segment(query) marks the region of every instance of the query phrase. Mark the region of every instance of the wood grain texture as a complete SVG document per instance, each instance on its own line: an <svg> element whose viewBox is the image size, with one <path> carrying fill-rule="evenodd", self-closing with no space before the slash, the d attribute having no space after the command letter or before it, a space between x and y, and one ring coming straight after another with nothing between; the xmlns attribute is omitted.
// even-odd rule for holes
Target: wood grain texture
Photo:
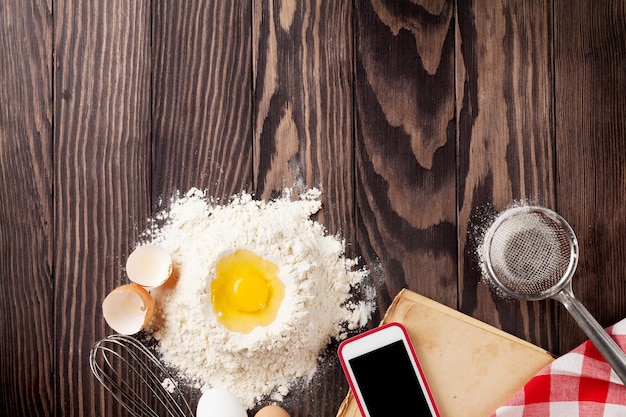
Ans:
<svg viewBox="0 0 626 417"><path fill-rule="evenodd" d="M355 147L357 166L357 192L359 239L367 263L383 273L379 278L379 305L383 312L396 294L405 287L453 306L457 304L456 171L454 28L453 19L454 5L451 1L423 2L399 1L357 2L356 17L355 97L357 136Z"/></svg>
<svg viewBox="0 0 626 417"><path fill-rule="evenodd" d="M626 7L622 0L551 1L431 0L240 0L135 0L35 0L0 2L0 286L0 408L9 415L58 416L125 416L92 376L86 360L92 344L109 332L100 312L100 302L112 288L125 281L124 262L156 209L165 207L173 193L197 186L218 199L245 189L266 200L286 188L321 188L323 208L316 219L345 240L348 256L360 256L371 272L371 283L377 290L378 310L369 325L375 325L398 292L405 287L561 355L585 338L563 308L550 301L529 303L502 300L483 285L475 247L492 215L519 199L555 208L574 226L581 244L581 261L573 283L576 294L604 326L626 316L625 246L626 138ZM308 385L295 387L284 404L293 417L334 416L348 388L335 356L336 343L329 346L322 366Z"/></svg>
<svg viewBox="0 0 626 417"><path fill-rule="evenodd" d="M626 245L626 205L623 200L626 193L626 107L624 97L626 89L626 4L622 1L605 0L594 2L572 3L556 0L555 5L555 36L556 140L558 177L557 186L558 207L564 217L572 224L580 243L580 260L578 270L573 280L574 293L603 326L607 326L626 316L626 294L624 274L626 263L623 250ZM561 351L567 351L584 340L585 336L571 318L564 315L561 321Z"/></svg>
<svg viewBox="0 0 626 417"><path fill-rule="evenodd" d="M253 5L253 70L254 130L253 134L255 194L260 198L268 199L280 194L285 187L294 189L295 194L315 186L322 191L322 208L315 218L326 226L330 234L337 234L346 241L348 256L353 257L357 250L354 232L354 211L353 186L354 182L352 84L352 3L346 0L297 2L293 0L254 0ZM347 383L335 355L336 343L328 349L326 358L310 382L304 386L296 386L284 406L292 417L332 415L338 409L347 389Z"/></svg>
<svg viewBox="0 0 626 417"><path fill-rule="evenodd" d="M150 113L149 98L150 66L149 10L147 1L109 1L103 2L59 1L54 4L55 33L54 116L54 208L55 214L53 268L55 283L54 315L51 319L55 332L51 341L54 351L55 408L52 415L65 416L106 415L124 415L91 374L88 362L89 351L95 342L109 332L102 318L100 304L109 291L126 280L122 267L138 236L142 222L150 213Z"/></svg>
<svg viewBox="0 0 626 417"><path fill-rule="evenodd" d="M252 163L253 152L252 125L253 110L251 69L252 61L252 2L191 1L183 2L166 0L152 2L151 19L152 72L151 89L148 95L151 106L151 144L152 148L151 185L153 209L167 209L171 198L186 193L192 186L206 191L207 195L217 200L226 199L244 190L250 192L254 190ZM191 404L196 404L201 394L196 388L186 393Z"/></svg>
<svg viewBox="0 0 626 417"><path fill-rule="evenodd" d="M26 4L19 2L3 2L0 6L0 114L0 280L0 406L4 415L50 416L55 403L52 375L55 369L54 348L51 342L54 338L53 307L54 284L52 275L54 242L53 226L52 115L52 21L49 1L33 1Z"/></svg>
<svg viewBox="0 0 626 417"><path fill-rule="evenodd" d="M254 173L256 194L262 198L271 198L287 187L302 191L306 188L317 187L321 189L324 208L318 218L334 233L340 232L349 242L354 243L352 223L353 215L352 187L353 181L352 41L352 3L345 0L330 2L320 0L302 3L291 0L279 1L254 1L253 28L253 71L255 111L254 120Z"/></svg>
<svg viewBox="0 0 626 417"><path fill-rule="evenodd" d="M156 203L160 197L167 199L176 191L186 192L191 186L206 189L216 198L227 197L245 189L252 190L252 156L251 45L251 2L190 1L182 3L178 1L153 1L152 43L154 62L151 96L153 125L154 155L152 186Z"/></svg>
<svg viewBox="0 0 626 417"><path fill-rule="evenodd" d="M458 188L459 210L460 279L459 284L460 310L550 350L557 347L555 329L544 324L556 321L553 308L550 302L521 303L504 299L482 282L476 250L485 227L489 225L493 214L521 201L555 208L554 174L553 115L551 61L551 9L548 3L541 1L485 2L460 2L458 10L457 46L458 50L457 63L459 158L459 179Z"/></svg>

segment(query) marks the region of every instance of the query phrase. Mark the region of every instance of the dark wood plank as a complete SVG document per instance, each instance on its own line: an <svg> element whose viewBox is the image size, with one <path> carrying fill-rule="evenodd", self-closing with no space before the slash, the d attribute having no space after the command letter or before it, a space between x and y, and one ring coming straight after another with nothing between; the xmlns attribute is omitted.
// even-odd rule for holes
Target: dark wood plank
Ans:
<svg viewBox="0 0 626 417"><path fill-rule="evenodd" d="M52 19L49 4L45 1L3 2L0 6L0 112L0 242L0 402L4 415L51 416L53 411L55 400L52 376L55 368L54 349L51 343L54 338L53 313L53 231L52 180Z"/></svg>
<svg viewBox="0 0 626 417"><path fill-rule="evenodd" d="M51 320L56 331L51 341L55 354L55 416L124 415L109 394L103 391L89 369L88 354L95 341L112 332L105 324L100 307L102 300L113 287L128 282L123 273L123 263L132 249L150 211L150 56L149 1L112 1L90 2L67 0L54 2L55 35L54 112L54 229L53 274L55 281L54 316Z"/></svg>
<svg viewBox="0 0 626 417"><path fill-rule="evenodd" d="M354 232L353 165L352 60L352 5L350 1L311 1L307 2L258 0L253 2L253 12L254 152L255 193L260 198L271 198L287 187L299 191L316 186L322 190L322 210L315 218L326 226L331 234L339 233L346 241L348 256L355 256L357 250ZM327 358L308 386L295 389L284 405L292 417L307 416L334 416L347 391L347 383L336 358L335 345L330 347Z"/></svg>
<svg viewBox="0 0 626 417"><path fill-rule="evenodd" d="M152 181L155 201L162 197L167 200L175 191L185 192L191 187L205 188L212 197L226 197L245 189L252 190L252 169L251 30L251 2L189 1L164 0L153 2L153 36L154 68L152 90L154 152L153 175Z"/></svg>
<svg viewBox="0 0 626 417"><path fill-rule="evenodd" d="M507 2L477 1L458 3L458 49L457 64L459 153L459 227L461 276L460 281L460 310L550 350L557 349L555 318L552 304L547 301L529 303L503 299L481 283L481 275L476 250L486 226L490 223L489 213L499 212L519 200L554 208L554 195L553 102L551 68L551 4L541 1L519 1Z"/></svg>
<svg viewBox="0 0 626 417"><path fill-rule="evenodd" d="M626 74L626 3L619 0L606 0L590 2L571 2L555 0L555 62L557 160L558 166L557 201L560 212L572 224L580 243L580 260L578 270L573 279L574 293L603 326L608 326L626 316L626 287L623 282L626 260L622 252L626 244L626 206L623 201L626 190ZM573 320L564 312L561 325L562 341L561 351L566 351L583 341L585 337Z"/></svg>
<svg viewBox="0 0 626 417"><path fill-rule="evenodd" d="M269 199L285 187L321 187L324 207L317 219L347 240L348 255L361 255L372 271L381 313L401 287L408 287L555 352L564 353L585 339L577 324L554 302L524 303L501 300L482 285L474 248L489 214L521 199L555 208L573 224L581 243L581 261L574 282L575 293L604 326L626 316L625 257L620 254L625 245L626 137L626 7L623 1L460 1L446 0L314 1L308 2L257 0L237 2L152 0L122 1L37 0L0 3L0 190L0 318L0 402L6 414L45 416L125 415L93 378L86 362L92 343L110 332L101 316L100 303L108 291L126 280L122 265L159 201L195 185L220 198L245 189ZM309 386L294 392L285 405L293 416L333 416L348 388L331 346L324 366Z"/></svg>
<svg viewBox="0 0 626 417"><path fill-rule="evenodd" d="M452 306L457 304L456 146L454 1L388 1L374 2L357 2L355 40L356 44L355 73L357 195L358 239L366 260L377 274L379 305L383 312L397 293L405 287Z"/></svg>
<svg viewBox="0 0 626 417"><path fill-rule="evenodd" d="M193 0L182 2L175 0L152 1L152 33L153 71L151 88L153 156L151 185L153 206L166 209L172 195L187 192L192 186L206 191L209 196L218 199L227 198L244 190L253 191L252 90L251 70L252 66L252 1L225 2ZM200 396L199 390L189 390L188 396L193 406Z"/></svg>

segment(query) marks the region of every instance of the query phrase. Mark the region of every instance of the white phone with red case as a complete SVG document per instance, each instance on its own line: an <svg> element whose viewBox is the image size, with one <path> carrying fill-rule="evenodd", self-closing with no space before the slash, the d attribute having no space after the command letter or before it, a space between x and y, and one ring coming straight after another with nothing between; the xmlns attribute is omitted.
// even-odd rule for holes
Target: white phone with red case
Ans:
<svg viewBox="0 0 626 417"><path fill-rule="evenodd" d="M400 323L389 323L346 340L340 344L338 351L340 361L360 410L364 417L393 417L398 416L439 417L436 405L406 330Z"/></svg>

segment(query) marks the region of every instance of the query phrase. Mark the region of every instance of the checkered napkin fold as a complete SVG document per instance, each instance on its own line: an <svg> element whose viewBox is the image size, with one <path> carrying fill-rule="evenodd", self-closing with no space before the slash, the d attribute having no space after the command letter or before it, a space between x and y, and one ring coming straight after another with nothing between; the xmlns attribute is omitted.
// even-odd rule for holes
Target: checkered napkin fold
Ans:
<svg viewBox="0 0 626 417"><path fill-rule="evenodd" d="M626 417L626 387L620 380L590 341L587 341L575 349L558 358L544 368L504 405L499 408L489 417ZM622 349L626 351L626 318L606 330Z"/></svg>

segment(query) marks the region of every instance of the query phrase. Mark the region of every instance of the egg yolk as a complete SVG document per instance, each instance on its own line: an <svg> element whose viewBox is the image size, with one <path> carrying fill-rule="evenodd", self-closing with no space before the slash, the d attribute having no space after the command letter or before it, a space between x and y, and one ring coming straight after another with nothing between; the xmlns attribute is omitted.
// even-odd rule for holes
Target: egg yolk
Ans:
<svg viewBox="0 0 626 417"><path fill-rule="evenodd" d="M279 267L248 250L238 250L233 253L221 258L216 265L216 275L211 284L211 299L213 308L220 323L229 330L244 333L248 333L258 326L267 326L275 320L284 295L284 285L278 278Z"/></svg>

